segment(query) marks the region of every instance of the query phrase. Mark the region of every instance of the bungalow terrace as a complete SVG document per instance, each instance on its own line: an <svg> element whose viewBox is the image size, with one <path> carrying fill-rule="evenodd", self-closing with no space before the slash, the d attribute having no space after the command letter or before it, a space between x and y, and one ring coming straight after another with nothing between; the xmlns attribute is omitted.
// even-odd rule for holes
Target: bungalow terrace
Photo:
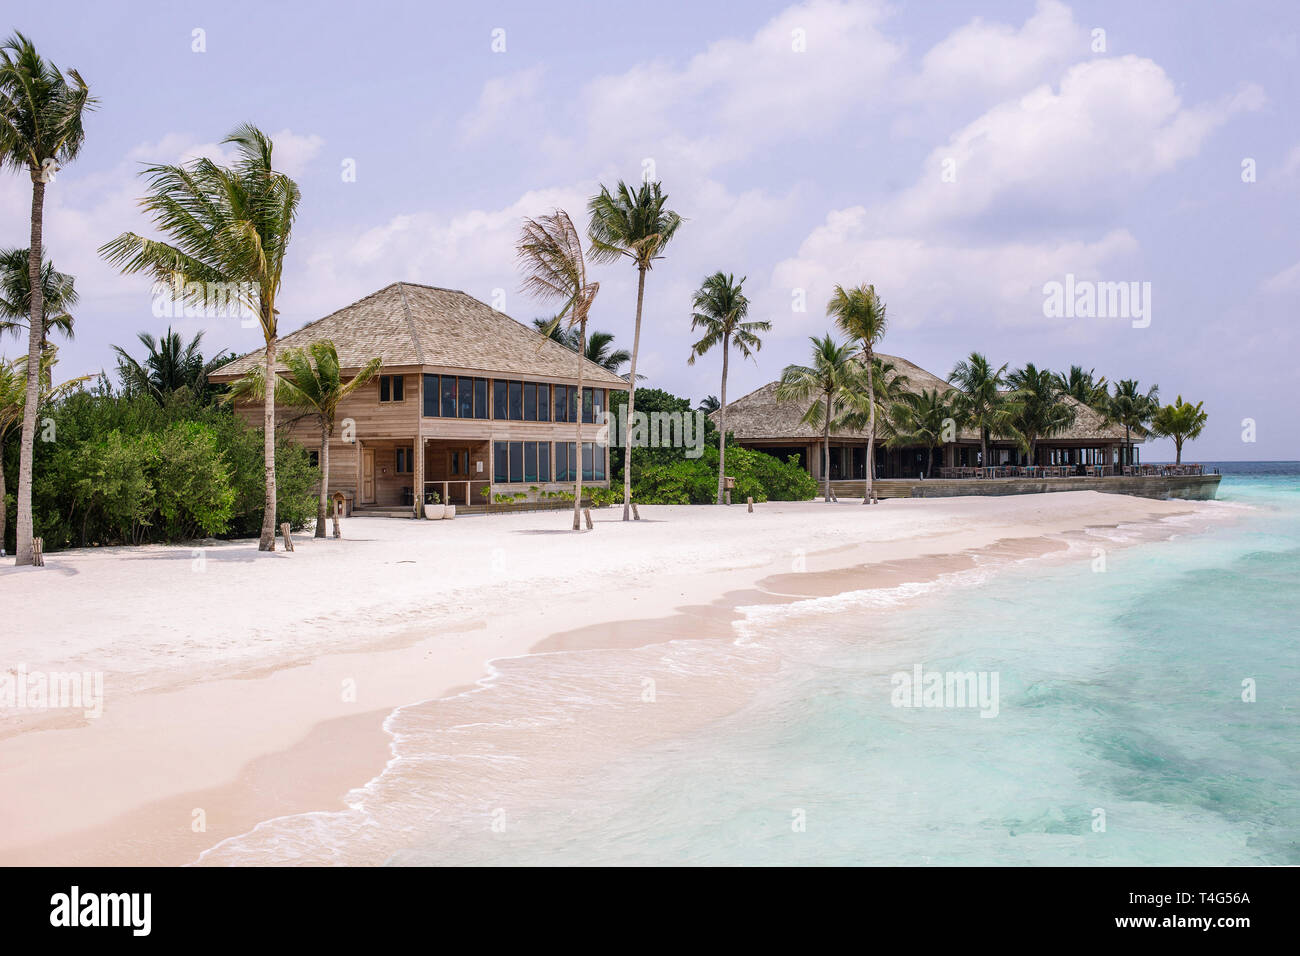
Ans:
<svg viewBox="0 0 1300 956"><path fill-rule="evenodd" d="M341 493L357 510L412 511L420 492L436 492L446 504L483 505L493 494L570 489L581 466L584 484L608 488L607 448L595 442L596 427L586 428L581 449L577 447L577 422L599 424L611 390L627 390L627 381L585 358L581 399L577 388L577 354L464 292L399 281L279 339L280 351L327 339L334 342L345 381L377 356L384 363L376 378L341 402L330 447L328 485L329 494ZM317 420L290 406L277 405L277 423L316 457L321 440ZM208 376L213 382L230 383L264 362L264 349L243 355ZM262 402L240 402L236 411L254 427L262 424Z"/></svg>

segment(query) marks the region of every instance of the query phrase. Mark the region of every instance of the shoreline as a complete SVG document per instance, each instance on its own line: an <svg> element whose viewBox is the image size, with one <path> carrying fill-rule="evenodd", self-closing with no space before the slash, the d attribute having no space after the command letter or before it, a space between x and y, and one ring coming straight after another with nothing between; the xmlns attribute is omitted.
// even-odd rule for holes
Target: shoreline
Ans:
<svg viewBox="0 0 1300 956"><path fill-rule="evenodd" d="M694 561L672 574L652 573L610 595L596 583L556 598L549 608L519 599L491 619L451 629L444 625L382 636L369 649L341 652L325 649L308 662L264 666L258 671L139 692L114 701L97 726L20 730L0 742L0 785L19 798L8 800L0 824L0 864L181 864L268 819L343 808L345 794L379 778L394 758L396 738L383 727L395 710L489 686L500 661L611 648L638 648L664 641L734 637L742 608L801 601L934 580L985 563L1028 561L1069 548L1065 537L1094 527L1150 523L1197 511L1193 504L1082 493L1083 499L1054 504L1025 499L993 506L931 502L909 507L771 503L759 508L787 516L783 536L773 537L739 513L683 515L684 508L664 508L663 523L689 527L687 520L726 522L770 546L759 558L739 547L730 563L703 574ZM827 547L795 554L800 571L782 547L831 518L854 529L890 532L868 541L826 540ZM112 756L139 750L147 739L155 770L143 778L114 771ZM517 534L548 532L535 518L492 529ZM83 787L69 784L80 776L106 782L92 808ZM358 689L352 704L325 700L347 679ZM597 526L608 534L650 530L622 527L616 518ZM192 831L194 810L204 810L206 831ZM413 521L397 532L418 535L430 530ZM637 565L634 557L613 570L616 578ZM646 509L652 524L659 509Z"/></svg>

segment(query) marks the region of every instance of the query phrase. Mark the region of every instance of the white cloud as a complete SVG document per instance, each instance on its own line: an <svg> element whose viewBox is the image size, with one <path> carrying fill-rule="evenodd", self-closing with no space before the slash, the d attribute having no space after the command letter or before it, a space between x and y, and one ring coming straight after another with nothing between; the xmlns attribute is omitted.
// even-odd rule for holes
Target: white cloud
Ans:
<svg viewBox="0 0 1300 956"><path fill-rule="evenodd" d="M1291 294L1300 293L1300 262L1297 263L1269 278L1262 284L1262 291L1268 294Z"/></svg>
<svg viewBox="0 0 1300 956"><path fill-rule="evenodd" d="M522 111L536 100L544 73L542 67L534 67L486 80L474 110L461 119L460 130L462 140L468 142L478 139L491 131L499 129L509 120L519 119Z"/></svg>

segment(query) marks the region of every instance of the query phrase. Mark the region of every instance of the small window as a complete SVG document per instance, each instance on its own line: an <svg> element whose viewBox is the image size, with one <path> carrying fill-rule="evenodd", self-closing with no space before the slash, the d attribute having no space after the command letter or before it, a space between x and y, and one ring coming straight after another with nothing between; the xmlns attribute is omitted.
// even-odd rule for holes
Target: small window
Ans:
<svg viewBox="0 0 1300 956"><path fill-rule="evenodd" d="M386 375L379 378L379 399L380 403L404 401L404 377L399 375Z"/></svg>
<svg viewBox="0 0 1300 956"><path fill-rule="evenodd" d="M319 450L310 450L308 453L309 461L312 468L319 468Z"/></svg>
<svg viewBox="0 0 1300 956"><path fill-rule="evenodd" d="M414 468L413 459L413 448L404 448L400 447L396 449L395 469L397 473L402 474L412 473Z"/></svg>

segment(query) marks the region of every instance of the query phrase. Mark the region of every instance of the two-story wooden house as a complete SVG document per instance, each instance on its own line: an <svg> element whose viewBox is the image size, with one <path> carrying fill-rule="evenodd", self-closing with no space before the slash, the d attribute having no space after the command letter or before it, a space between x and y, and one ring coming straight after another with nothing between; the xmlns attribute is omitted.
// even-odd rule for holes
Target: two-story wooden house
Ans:
<svg viewBox="0 0 1300 956"><path fill-rule="evenodd" d="M358 510L412 508L423 492L436 492L446 504L481 505L497 492L570 489L581 467L584 484L608 487L608 449L595 441L610 390L627 390L626 380L587 360L581 398L577 386L578 357L569 349L461 291L399 281L279 339L279 349L298 348L326 338L335 344L345 379L377 356L384 364L377 378L341 403L330 449L329 492L342 492ZM292 407L277 406L277 423L315 454L320 442L319 424ZM233 381L264 361L264 349L244 355L209 375L217 383ZM261 403L241 403L237 410L253 426L262 423ZM578 414L584 419L582 448L577 447Z"/></svg>

